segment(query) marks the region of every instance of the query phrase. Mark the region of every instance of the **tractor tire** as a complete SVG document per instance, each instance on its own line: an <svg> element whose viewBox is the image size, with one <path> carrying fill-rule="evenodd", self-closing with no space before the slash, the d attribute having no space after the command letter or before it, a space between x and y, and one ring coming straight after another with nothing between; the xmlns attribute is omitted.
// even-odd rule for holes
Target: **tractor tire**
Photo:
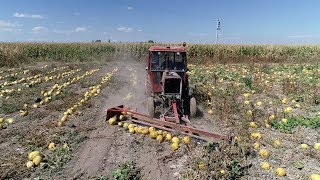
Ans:
<svg viewBox="0 0 320 180"><path fill-rule="evenodd" d="M148 97L147 102L149 116L154 117L155 108L154 103L153 97Z"/></svg>
<svg viewBox="0 0 320 180"><path fill-rule="evenodd" d="M197 107L196 100L193 96L190 100L190 107L189 111L190 109L190 115L189 113L190 118L192 118L196 117Z"/></svg>
<svg viewBox="0 0 320 180"><path fill-rule="evenodd" d="M151 94L151 84L147 73L146 75L145 79L146 77L145 82L145 94L148 96L152 95Z"/></svg>

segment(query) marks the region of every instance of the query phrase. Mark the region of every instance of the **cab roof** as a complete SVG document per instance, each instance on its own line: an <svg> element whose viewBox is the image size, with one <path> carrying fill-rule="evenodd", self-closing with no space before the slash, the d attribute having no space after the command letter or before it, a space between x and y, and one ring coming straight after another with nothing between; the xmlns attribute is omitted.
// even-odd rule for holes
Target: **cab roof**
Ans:
<svg viewBox="0 0 320 180"><path fill-rule="evenodd" d="M185 48L180 46L170 46L172 47L168 46L151 46L149 49L149 51L163 51L178 52L186 52Z"/></svg>

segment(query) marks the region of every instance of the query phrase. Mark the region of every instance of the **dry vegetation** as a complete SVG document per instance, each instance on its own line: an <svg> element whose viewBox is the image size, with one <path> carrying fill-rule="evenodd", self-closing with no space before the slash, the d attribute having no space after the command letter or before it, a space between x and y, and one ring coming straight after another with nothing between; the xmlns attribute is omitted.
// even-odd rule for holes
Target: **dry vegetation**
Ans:
<svg viewBox="0 0 320 180"><path fill-rule="evenodd" d="M0 66L16 66L22 63L49 60L57 60L66 62L75 61L88 61L93 60L102 56L112 56L120 54L124 54L139 58L145 58L148 52L148 48L152 45L164 45L162 44L140 43L0 43ZM314 62L319 59L320 50L320 46L316 45L213 45L189 44L187 47L189 61L193 63L227 63L262 62L266 63L291 62L299 63Z"/></svg>
<svg viewBox="0 0 320 180"><path fill-rule="evenodd" d="M72 156L71 152L86 138L85 132L94 127L86 124L91 121L87 116L83 117L84 112L87 115L91 113L89 110L96 106L93 100L96 99L101 89L107 87L108 83L113 75L114 71L106 67L105 62L87 64L87 63L68 64L54 63L45 63L50 65L25 66L21 68L2 70L0 75L4 77L1 81L0 100L1 105L0 110L0 140L1 159L0 174L1 179L11 179L41 176L50 177L50 174L59 170L64 164L70 160ZM27 158L29 153L36 150L41 152L42 160L38 168L32 170L26 167ZM48 149L49 143L55 143L54 148ZM83 122L78 125L79 120Z"/></svg>
<svg viewBox="0 0 320 180"><path fill-rule="evenodd" d="M319 105L320 91L320 76L319 65L315 64L230 64L224 65L217 64L209 66L190 66L190 73L194 84L196 84L198 96L202 101L209 114L221 124L223 129L234 136L231 144L219 146L213 153L209 153L205 148L203 153L196 154L194 158L199 158L207 166L206 170L201 171L190 168L191 173L199 176L217 179L224 177L230 179L245 177L255 177L263 179L275 179L277 175L273 172L280 167L287 171L287 178L294 179L304 179L314 173L319 173L319 163L320 153L317 146L320 136L320 109ZM270 170L264 170L261 163L266 161L270 166ZM269 155L262 155L265 149ZM221 169L224 173L219 172Z"/></svg>

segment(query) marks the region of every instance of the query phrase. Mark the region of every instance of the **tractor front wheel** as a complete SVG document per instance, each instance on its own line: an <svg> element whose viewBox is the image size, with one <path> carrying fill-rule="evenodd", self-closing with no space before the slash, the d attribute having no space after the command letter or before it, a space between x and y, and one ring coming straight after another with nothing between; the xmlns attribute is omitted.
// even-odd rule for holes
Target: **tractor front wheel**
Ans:
<svg viewBox="0 0 320 180"><path fill-rule="evenodd" d="M152 117L154 117L155 108L154 105L154 101L153 97L148 97L147 101L148 111L149 115Z"/></svg>
<svg viewBox="0 0 320 180"><path fill-rule="evenodd" d="M190 117L192 118L196 117L196 113L197 109L196 100L193 96L190 100Z"/></svg>

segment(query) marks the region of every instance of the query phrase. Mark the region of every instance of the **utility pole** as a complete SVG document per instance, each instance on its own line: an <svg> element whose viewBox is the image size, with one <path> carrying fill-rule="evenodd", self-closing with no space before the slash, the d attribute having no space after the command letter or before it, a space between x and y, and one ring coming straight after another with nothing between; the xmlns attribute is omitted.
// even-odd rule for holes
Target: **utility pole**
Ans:
<svg viewBox="0 0 320 180"><path fill-rule="evenodd" d="M215 44L217 44L218 43L219 33L221 30L221 21L222 19L221 18L217 18L216 20L217 22L216 27L217 25L216 30L216 39Z"/></svg>

